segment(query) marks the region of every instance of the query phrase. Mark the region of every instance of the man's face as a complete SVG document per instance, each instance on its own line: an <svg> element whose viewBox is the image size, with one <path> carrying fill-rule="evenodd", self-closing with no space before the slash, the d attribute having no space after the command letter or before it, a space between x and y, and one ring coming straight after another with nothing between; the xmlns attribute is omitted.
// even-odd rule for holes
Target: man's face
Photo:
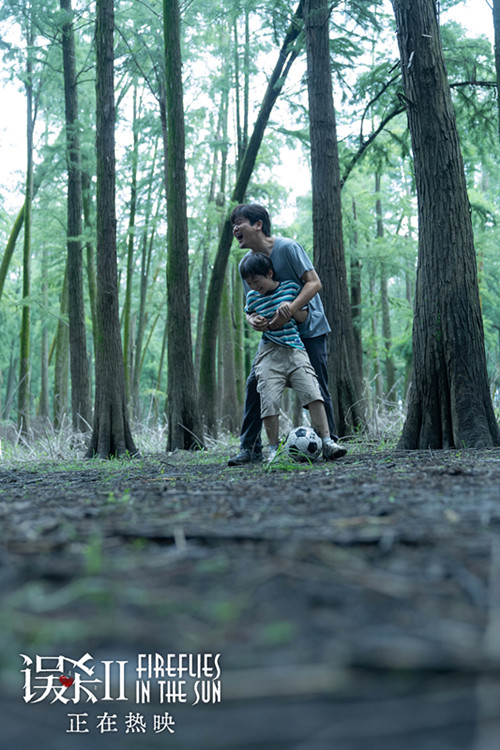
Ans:
<svg viewBox="0 0 500 750"><path fill-rule="evenodd" d="M242 249L253 249L255 242L255 238L262 235L262 221L258 220L253 225L245 216L239 216L233 224L233 234Z"/></svg>
<svg viewBox="0 0 500 750"><path fill-rule="evenodd" d="M258 275L244 279L250 288L260 294L264 294L275 289L278 283L274 279L272 270L270 270L267 276Z"/></svg>

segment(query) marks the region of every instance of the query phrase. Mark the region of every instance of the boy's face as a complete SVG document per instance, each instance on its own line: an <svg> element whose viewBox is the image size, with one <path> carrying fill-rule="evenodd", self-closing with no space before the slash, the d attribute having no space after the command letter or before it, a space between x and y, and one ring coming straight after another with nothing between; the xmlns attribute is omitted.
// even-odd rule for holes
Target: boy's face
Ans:
<svg viewBox="0 0 500 750"><path fill-rule="evenodd" d="M245 280L250 288L251 289L261 294L264 294L275 289L279 283L273 279L273 271L270 269L267 276L259 275L247 278Z"/></svg>

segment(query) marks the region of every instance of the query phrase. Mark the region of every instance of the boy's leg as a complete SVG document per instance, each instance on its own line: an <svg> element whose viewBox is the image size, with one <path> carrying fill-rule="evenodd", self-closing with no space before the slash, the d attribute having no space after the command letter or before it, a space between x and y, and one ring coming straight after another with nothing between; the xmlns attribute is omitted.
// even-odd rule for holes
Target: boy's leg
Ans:
<svg viewBox="0 0 500 750"><path fill-rule="evenodd" d="M322 335L315 337L302 339L312 365L316 373L327 417L330 435L335 439L336 435L336 431L333 406L332 400L328 388L327 350L326 343L326 335Z"/></svg>
<svg viewBox="0 0 500 750"><path fill-rule="evenodd" d="M323 402L319 400L311 402L307 405L308 407L312 426L319 437L323 438L330 437L330 433L327 418L326 411Z"/></svg>
<svg viewBox="0 0 500 750"><path fill-rule="evenodd" d="M260 396L257 389L257 381L254 369L253 363L246 385L245 399L243 419L240 434L240 453L229 459L228 466L235 466L260 460L262 456L262 451L261 432L262 422L260 414Z"/></svg>
<svg viewBox="0 0 500 750"><path fill-rule="evenodd" d="M272 416L268 416L263 418L263 423L265 428L268 441L269 445L273 447L277 446L279 442L279 415L274 415Z"/></svg>

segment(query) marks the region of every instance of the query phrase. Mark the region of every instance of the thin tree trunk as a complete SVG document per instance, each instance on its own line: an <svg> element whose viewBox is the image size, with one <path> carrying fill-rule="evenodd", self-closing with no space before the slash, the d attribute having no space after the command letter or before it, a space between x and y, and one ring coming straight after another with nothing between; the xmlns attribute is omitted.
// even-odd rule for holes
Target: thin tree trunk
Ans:
<svg viewBox="0 0 500 750"><path fill-rule="evenodd" d="M244 347L244 332L245 328L244 311L244 298L242 286L239 276L237 262L232 262L232 311L234 334L234 358L235 372L236 394L237 402L240 414L244 403L245 391L245 370Z"/></svg>
<svg viewBox="0 0 500 750"><path fill-rule="evenodd" d="M363 369L362 327L362 320L361 316L362 312L361 262L358 256L358 239L357 216L356 202L354 196L352 200L353 220L353 241L350 256L350 269L351 273L350 278L350 296L351 314L353 322L356 355L360 372L362 373Z"/></svg>
<svg viewBox="0 0 500 750"><path fill-rule="evenodd" d="M396 401L395 384L396 379L394 363L391 354L392 336L389 303L387 271L387 265L383 259L380 260L380 289L382 324L382 334L384 343L385 363L385 397L388 404L394 405ZM376 233L377 239L382 240L384 235L381 195L381 178L379 172L376 172L375 177L376 211Z"/></svg>
<svg viewBox="0 0 500 750"><path fill-rule="evenodd" d="M131 333L132 297L132 288L134 265L135 220L137 205L137 185L138 151L137 96L137 85L134 83L133 96L133 118L132 125L133 141L131 175L130 199L127 251L127 264L126 285L123 318L123 341L126 395L127 400L130 404L132 374L134 366L133 338ZM135 351L135 355L140 357L140 352Z"/></svg>
<svg viewBox="0 0 500 750"><path fill-rule="evenodd" d="M0 300L2 295L5 282L12 257L14 252L18 237L25 222L25 215L26 199L15 220L7 242L6 248L0 266ZM43 161L36 169L33 176L32 195L32 200L36 195L39 188L42 183L51 164L54 154L60 147L60 135L48 151L49 155L45 157Z"/></svg>
<svg viewBox="0 0 500 750"><path fill-rule="evenodd" d="M30 423L30 286L31 224L32 199L33 187L33 135L34 127L33 104L33 32L30 19L28 19L27 50L26 91L27 113L27 164L24 221L23 270L22 296L23 302L21 317L20 348L18 400L18 428L23 435L28 435Z"/></svg>
<svg viewBox="0 0 500 750"><path fill-rule="evenodd" d="M235 354L233 318L231 307L231 291L230 274L226 271L226 283L224 288L221 309L221 335L219 341L222 356L223 368L222 389L223 395L221 416L229 431L233 432L239 424L240 418L240 411L238 405L236 389Z"/></svg>
<svg viewBox="0 0 500 750"><path fill-rule="evenodd" d="M140 296L135 347L136 355L134 365L132 388L132 400L135 418L140 419L140 378L142 370L142 363L144 358L143 349L144 334L147 320L146 306L151 260L158 216L160 211L161 197L158 198L157 210L151 226L150 222L152 198L150 189L148 196L142 240L141 265ZM156 161L156 147L155 148L150 183L151 189L154 182L153 177ZM150 238L147 237L150 230Z"/></svg>
<svg viewBox="0 0 500 750"><path fill-rule="evenodd" d="M159 362L154 398L154 412L157 420L160 417L158 405L159 399L158 397L160 393L164 398L164 393L161 388L161 384L163 371L163 367L167 349L168 325L168 321L165 321L164 331L162 340L162 344Z"/></svg>
<svg viewBox="0 0 500 750"><path fill-rule="evenodd" d="M119 323L116 244L115 173L115 144L114 131L115 121L113 59L114 0L96 0L96 136L97 170L97 322L95 384L95 402L93 432L86 456L104 458L138 454L129 427L125 389L125 376Z"/></svg>
<svg viewBox="0 0 500 750"><path fill-rule="evenodd" d="M2 419L6 420L10 419L10 415L15 394L15 374L17 370L18 360L14 355L14 342L12 342L10 354L9 365L7 376L5 400L2 411Z"/></svg>
<svg viewBox="0 0 500 750"><path fill-rule="evenodd" d="M376 401L381 402L383 398L383 386L379 355L378 350L378 327L377 308L375 286L376 281L375 274L375 266L371 262L369 272L369 294L371 313L372 362L374 378ZM376 410L376 404L373 409Z"/></svg>
<svg viewBox="0 0 500 750"><path fill-rule="evenodd" d="M71 12L71 0L60 0L61 10L68 16L62 27L62 38L65 102L68 181L67 207L68 299L71 381L72 421L73 429L85 432L91 421L91 410L88 361L87 355L82 265L82 188L77 86L75 59L75 44Z"/></svg>
<svg viewBox="0 0 500 750"><path fill-rule="evenodd" d="M339 435L344 435L363 425L365 421L365 411L362 396L362 378L356 353L355 339L350 307L342 229L340 169L330 66L329 39L329 9L327 0L306 0L304 4L304 19L306 35L308 91L311 149L313 209L314 264L323 285L322 297L326 315L332 329L329 339L329 356L328 360L329 386L334 406L336 426Z"/></svg>
<svg viewBox="0 0 500 750"><path fill-rule="evenodd" d="M47 319L44 315L41 332L41 359L40 363L41 381L40 397L38 407L38 413L40 417L49 419L49 378L48 355L48 338ZM42 251L42 281L41 288L43 309L48 311L48 291L47 268L47 250L45 244Z"/></svg>
<svg viewBox="0 0 500 750"><path fill-rule="evenodd" d="M97 328L96 297L96 290L97 284L96 277L95 250L93 242L88 238L85 243L86 247L86 264L89 300L92 323L92 331L95 352ZM88 171L85 168L82 172L82 197L84 221L85 230L88 237L92 236L94 227L92 218L91 181Z"/></svg>
<svg viewBox="0 0 500 750"><path fill-rule="evenodd" d="M190 295L185 160L185 141L179 8L177 0L163 0L166 81L167 125L168 141L167 182L167 233L168 255L167 261L168 361L167 411L168 427L167 451L176 448L188 449L202 445L202 424L198 412L193 360L190 314Z"/></svg>
<svg viewBox="0 0 500 750"><path fill-rule="evenodd" d="M68 386L69 374L69 328L67 320L68 306L67 261L66 262L60 304L60 312L55 340L54 394L54 424L57 429L61 427L68 412L69 384Z"/></svg>
<svg viewBox="0 0 500 750"><path fill-rule="evenodd" d="M198 306L194 360L195 376L199 379L200 367L202 334L209 266L210 242L212 231L212 224L210 207L216 200L217 170L219 162L219 149L215 148L213 153L212 172L207 204L209 208L202 238L200 242L202 253L201 267L199 272L198 295ZM228 97L228 86L221 94L221 101L218 110L218 120L215 135L216 142L222 141L223 123L227 116L228 109L226 104Z"/></svg>

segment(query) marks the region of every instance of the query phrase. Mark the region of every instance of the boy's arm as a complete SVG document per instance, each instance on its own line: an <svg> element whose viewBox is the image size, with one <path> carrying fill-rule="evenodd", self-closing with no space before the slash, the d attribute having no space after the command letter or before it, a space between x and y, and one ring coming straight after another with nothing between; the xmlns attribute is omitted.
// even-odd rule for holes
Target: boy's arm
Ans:
<svg viewBox="0 0 500 750"><path fill-rule="evenodd" d="M252 328L257 331L262 332L266 331L269 326L269 320L255 311L252 306L248 301L248 295L247 298L247 303L245 307L245 316L247 321Z"/></svg>

